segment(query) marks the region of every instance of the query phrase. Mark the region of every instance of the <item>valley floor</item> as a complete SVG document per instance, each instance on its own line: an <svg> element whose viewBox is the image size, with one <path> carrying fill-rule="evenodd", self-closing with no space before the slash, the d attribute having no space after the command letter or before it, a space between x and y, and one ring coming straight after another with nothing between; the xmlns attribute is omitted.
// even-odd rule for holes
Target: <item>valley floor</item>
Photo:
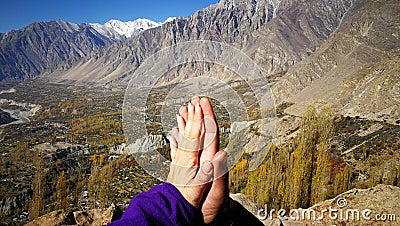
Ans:
<svg viewBox="0 0 400 226"><path fill-rule="evenodd" d="M113 203L123 210L134 196L160 182L145 172L131 155L118 152L120 145L126 142L122 127L122 118L123 92L103 88L67 87L60 85L38 83L34 81L27 81L15 87L16 92L1 92L0 99L13 100L13 103L25 103L32 107L25 109L18 105L8 103L7 109L14 111L30 111L35 107L40 106L33 115L21 115L22 123L6 125L0 136L0 156L0 210L1 224L18 225L25 223L29 220L52 211L62 209L66 211L83 211L107 207ZM330 176L344 175L343 171L351 169L347 185L336 192L342 192L352 188L367 188L383 183L399 186L400 179L400 144L398 140L400 136L400 126L366 119L337 115L333 120L334 131L326 149L329 153ZM265 160L261 168L265 170L265 175L258 171L249 174L245 163L253 153L247 152L240 158L242 165L238 164L230 173L231 192L243 192L251 198L255 195L259 200L253 199L260 207L265 202L275 199L274 194L269 192L274 187L265 187L254 190L254 178L263 186L269 186L269 178L281 180L283 174L274 174L274 165ZM297 117L289 115L283 111L291 104L285 104L277 107L278 118L282 123L291 122L292 126L286 127L285 137L296 137L301 124ZM160 135L158 122L159 118L157 103L164 101L156 98L149 108L154 108L148 113L149 129ZM219 123L223 126L222 147L228 143L230 123L223 107L216 107ZM249 139L260 135L256 124L250 123L243 131ZM283 139L277 150L294 154L299 151L285 148L296 138ZM335 179L331 178L331 182L326 185L328 190L333 191L325 197L334 198ZM168 141L158 150L164 157L169 158ZM266 159L278 157L270 153ZM37 189L43 183L42 190ZM259 191L264 193L253 193Z"/></svg>

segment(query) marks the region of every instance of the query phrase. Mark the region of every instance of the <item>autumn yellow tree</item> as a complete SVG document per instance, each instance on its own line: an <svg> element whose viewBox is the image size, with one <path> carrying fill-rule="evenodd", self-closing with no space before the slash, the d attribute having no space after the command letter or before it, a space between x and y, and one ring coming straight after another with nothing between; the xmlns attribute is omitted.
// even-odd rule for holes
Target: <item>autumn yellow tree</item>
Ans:
<svg viewBox="0 0 400 226"><path fill-rule="evenodd" d="M343 170L337 174L336 174L334 182L334 194L336 195L349 190L351 187L351 178L353 170L352 167L348 166L346 166Z"/></svg>
<svg viewBox="0 0 400 226"><path fill-rule="evenodd" d="M328 194L328 186L330 179L330 175L329 171L330 165L329 160L329 156L326 143L321 143L318 148L318 156L316 162L316 168L315 173L313 176L312 183L312 187L311 200L311 204L315 204L326 199Z"/></svg>
<svg viewBox="0 0 400 226"><path fill-rule="evenodd" d="M45 200L44 195L45 181L46 173L43 164L43 160L41 156L39 155L35 155L34 157L35 171L34 178L32 184L33 195L31 201L30 200L29 213L29 220L31 220L35 219L43 214L45 210L44 208L45 206Z"/></svg>
<svg viewBox="0 0 400 226"><path fill-rule="evenodd" d="M69 192L67 189L67 180L66 180L64 171L61 171L58 177L57 183L56 186L56 205L58 208L56 209L61 209L65 211L66 211L69 209L70 205L70 201L67 196Z"/></svg>
<svg viewBox="0 0 400 226"><path fill-rule="evenodd" d="M312 204L325 199L328 193L328 184L331 183L330 172L330 157L328 145L334 131L333 118L333 111L328 108L318 111L314 106L310 106L302 118L296 138L289 143L279 148L272 144L268 154L262 165L257 169L249 174L245 191L248 196L261 205L267 204L276 209L283 208L303 208L308 207ZM232 174L240 173L240 171L236 170ZM231 178L236 178L234 174Z"/></svg>
<svg viewBox="0 0 400 226"><path fill-rule="evenodd" d="M92 163L91 172L88 183L88 188L89 196L92 202L92 208L97 208L100 206L97 206L98 200L98 193L100 189L99 172L105 159L105 155L101 154L103 155L93 155L91 158Z"/></svg>
<svg viewBox="0 0 400 226"><path fill-rule="evenodd" d="M104 166L99 173L99 185L100 183L99 191L99 195L100 208L106 208L112 201L115 195L115 191L113 190L112 181L114 176L116 165L115 161L111 161Z"/></svg>
<svg viewBox="0 0 400 226"><path fill-rule="evenodd" d="M229 175L230 185L230 189L233 193L242 192L245 187L247 182L248 166L248 160L244 159L243 160L239 162L230 170Z"/></svg>

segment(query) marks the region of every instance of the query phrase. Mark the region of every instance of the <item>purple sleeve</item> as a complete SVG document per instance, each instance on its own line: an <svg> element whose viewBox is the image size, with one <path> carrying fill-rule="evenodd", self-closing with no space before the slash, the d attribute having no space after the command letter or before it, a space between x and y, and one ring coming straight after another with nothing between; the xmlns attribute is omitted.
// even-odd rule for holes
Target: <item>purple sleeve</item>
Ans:
<svg viewBox="0 0 400 226"><path fill-rule="evenodd" d="M181 225L198 225L200 217L198 210L185 200L185 199L177 189L172 185L168 183L165 183L161 185L156 185L147 192L143 192L137 195L130 203L120 220L115 221L110 224L111 226L126 225L137 225L141 226L160 225L172 225L176 226Z"/></svg>

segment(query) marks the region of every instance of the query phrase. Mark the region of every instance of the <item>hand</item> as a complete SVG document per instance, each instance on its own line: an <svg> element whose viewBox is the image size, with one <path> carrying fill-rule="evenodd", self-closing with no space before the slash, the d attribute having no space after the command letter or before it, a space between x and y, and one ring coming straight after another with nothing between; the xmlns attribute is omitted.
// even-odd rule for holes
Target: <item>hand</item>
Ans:
<svg viewBox="0 0 400 226"><path fill-rule="evenodd" d="M186 196L189 196L189 203L195 203L200 208L203 215L203 219L206 224L210 223L215 220L219 211L223 205L227 203L229 194L227 180L226 151L221 151L217 152L219 144L218 128L214 113L210 101L206 98L193 97L191 102L188 108L184 107L179 111L178 123L179 131L185 131L185 136L198 137L197 130L198 126L192 127L193 124L188 122L193 121L191 106L200 106L202 111L203 117L200 135L200 142L198 155L200 155L200 158L194 154L195 155L190 155L179 150L179 143L182 141L177 130L173 131L172 136L171 154L173 161L185 165L185 163L196 161L200 159L200 165L205 166L210 162L213 169L212 174L214 181L209 183L198 186L197 190L178 188L184 192ZM194 135L189 133L187 125L191 125L192 133L197 133ZM201 180L204 182L209 178L203 175ZM191 179L194 178L193 175L184 175ZM192 198L196 196L196 195L200 197L200 201L196 198ZM192 143L193 146L197 145ZM192 163L191 165L197 165ZM188 149L184 147L183 149Z"/></svg>
<svg viewBox="0 0 400 226"><path fill-rule="evenodd" d="M204 193L205 197L201 207L201 211L203 214L204 223L208 224L214 221L217 216L219 211L224 204L227 204L229 196L229 192L227 172L228 172L227 165L227 154L225 151L221 151L217 152L219 145L219 140L218 127L214 112L210 102L207 98L203 98L199 101L204 114L205 134L204 147L203 154L209 155L209 159L212 155L212 162L214 166L214 179L211 186L210 190L205 194ZM198 98L193 98L191 103L198 101Z"/></svg>
<svg viewBox="0 0 400 226"><path fill-rule="evenodd" d="M198 102L193 105L189 103L187 108L182 108L179 115L177 116L178 130L172 131L171 146L171 166L167 181L174 185L188 202L195 207L199 208L204 192L211 183L214 169L211 160L210 155L200 155L201 144L204 139L203 118L203 111Z"/></svg>

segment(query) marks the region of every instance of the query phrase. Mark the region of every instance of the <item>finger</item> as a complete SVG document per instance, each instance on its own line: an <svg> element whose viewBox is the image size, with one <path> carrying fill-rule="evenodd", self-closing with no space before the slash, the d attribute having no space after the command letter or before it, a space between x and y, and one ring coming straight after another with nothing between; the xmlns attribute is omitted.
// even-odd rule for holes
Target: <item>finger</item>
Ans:
<svg viewBox="0 0 400 226"><path fill-rule="evenodd" d="M182 116L183 120L184 118L185 124L188 120L188 108L186 106L182 106L179 111L179 115Z"/></svg>
<svg viewBox="0 0 400 226"><path fill-rule="evenodd" d="M213 194L214 198L221 200L225 200L220 204L222 205L229 197L228 175L229 175L228 171L227 160L227 152L223 151L219 151L215 156L213 160L213 162L215 165L214 176L214 180L210 189L210 194Z"/></svg>
<svg viewBox="0 0 400 226"><path fill-rule="evenodd" d="M202 146L203 148L204 134L205 132L203 120L202 118L201 133L201 148L199 149L203 149ZM196 96L194 96L193 98L192 96L191 103L194 107L195 106L198 104L200 104L200 97Z"/></svg>
<svg viewBox="0 0 400 226"><path fill-rule="evenodd" d="M211 120L216 121L213 109L211 104L208 98L203 97L203 98L200 99L200 102L199 102L202 108L204 116L211 119Z"/></svg>
<svg viewBox="0 0 400 226"><path fill-rule="evenodd" d="M200 98L198 96L194 96L193 98L192 96L191 103L194 107L197 103L200 103Z"/></svg>
<svg viewBox="0 0 400 226"><path fill-rule="evenodd" d="M227 152L223 150L217 152L213 158L212 161L214 168L214 182L220 178L225 176L228 171L227 158Z"/></svg>
<svg viewBox="0 0 400 226"><path fill-rule="evenodd" d="M194 107L189 101L188 106L188 120L186 122L185 135L189 135L192 128L193 121L194 115Z"/></svg>
<svg viewBox="0 0 400 226"><path fill-rule="evenodd" d="M201 131L203 119L203 113L201 108L198 102L195 104L194 111L193 122L192 127L190 131L190 137L193 138L199 139Z"/></svg>
<svg viewBox="0 0 400 226"><path fill-rule="evenodd" d="M178 115L177 114L177 118L178 128L180 133L184 133L186 126L186 124L182 116Z"/></svg>
<svg viewBox="0 0 400 226"><path fill-rule="evenodd" d="M201 200L203 199L203 195L205 191L212 181L214 168L211 162L206 162L205 164L201 166L197 173L195 178L188 189L188 190L190 194L191 204L197 208L200 204Z"/></svg>
<svg viewBox="0 0 400 226"><path fill-rule="evenodd" d="M219 142L218 133L218 127L212 107L210 101L206 98L201 98L200 103L203 113L204 120L203 120L205 132L204 133L203 150L202 154L200 158L200 164L202 164L206 161L211 161L213 158L218 149Z"/></svg>
<svg viewBox="0 0 400 226"><path fill-rule="evenodd" d="M167 138L170 142L171 146L176 147L174 148L178 148L178 136L179 132L177 128L173 128L167 137Z"/></svg>
<svg viewBox="0 0 400 226"><path fill-rule="evenodd" d="M209 161L202 165L201 165L195 178L193 186L194 185L203 185L208 183L212 181L214 173L214 168L213 164Z"/></svg>
<svg viewBox="0 0 400 226"><path fill-rule="evenodd" d="M204 148L205 132L205 130L204 117L201 124L200 141L199 149L202 153L202 151ZM205 161L202 161L201 164L204 164ZM210 161L212 160L210 159L209 159Z"/></svg>
<svg viewBox="0 0 400 226"><path fill-rule="evenodd" d="M209 194L213 197L209 197L212 199L219 200L224 200L229 193L228 178L227 156L227 153L224 151L219 151L214 157L212 163L213 161L214 169L213 182L210 189ZM222 206L222 201L221 204Z"/></svg>

